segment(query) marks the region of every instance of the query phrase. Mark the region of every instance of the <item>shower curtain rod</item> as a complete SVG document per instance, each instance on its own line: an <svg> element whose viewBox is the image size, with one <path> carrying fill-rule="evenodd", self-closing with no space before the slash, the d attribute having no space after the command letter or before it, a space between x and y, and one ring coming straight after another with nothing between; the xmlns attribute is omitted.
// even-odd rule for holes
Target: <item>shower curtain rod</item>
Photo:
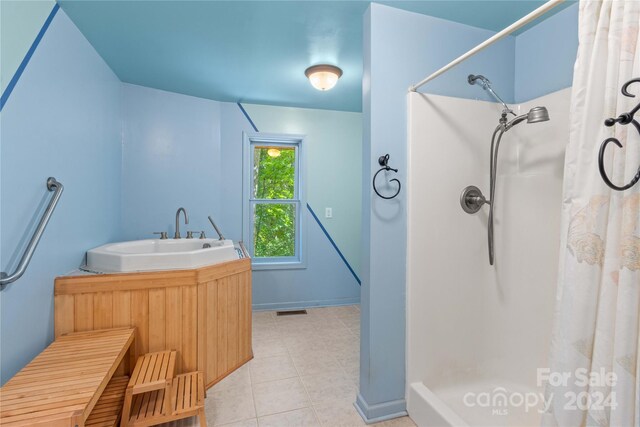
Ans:
<svg viewBox="0 0 640 427"><path fill-rule="evenodd" d="M414 92L419 88L470 57L501 39L533 21L547 12L565 1L566 0L551 0L541 6L496 34L467 52L416 84L409 88L409 92Z"/></svg>

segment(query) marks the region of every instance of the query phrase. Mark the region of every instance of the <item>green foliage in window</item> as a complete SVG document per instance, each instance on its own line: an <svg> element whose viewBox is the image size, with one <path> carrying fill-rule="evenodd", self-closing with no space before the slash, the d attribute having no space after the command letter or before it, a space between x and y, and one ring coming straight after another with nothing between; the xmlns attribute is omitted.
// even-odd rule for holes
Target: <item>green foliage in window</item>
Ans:
<svg viewBox="0 0 640 427"><path fill-rule="evenodd" d="M257 202L254 211L254 257L278 257L295 256L296 212L296 205L292 203L261 203ZM280 200L289 200L295 198L295 152L294 148L272 147L254 147L253 195L255 199ZM270 156L269 151L274 149L278 151L272 151Z"/></svg>

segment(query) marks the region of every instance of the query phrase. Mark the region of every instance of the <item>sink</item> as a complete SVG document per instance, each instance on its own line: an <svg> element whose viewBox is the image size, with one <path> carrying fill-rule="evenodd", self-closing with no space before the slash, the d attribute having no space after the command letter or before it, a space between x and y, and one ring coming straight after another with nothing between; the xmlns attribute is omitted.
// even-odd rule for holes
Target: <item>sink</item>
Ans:
<svg viewBox="0 0 640 427"><path fill-rule="evenodd" d="M239 259L238 254L232 240L202 239L149 239L134 241L122 242L107 244L87 251L87 270L99 272L129 272L186 269L197 268Z"/></svg>

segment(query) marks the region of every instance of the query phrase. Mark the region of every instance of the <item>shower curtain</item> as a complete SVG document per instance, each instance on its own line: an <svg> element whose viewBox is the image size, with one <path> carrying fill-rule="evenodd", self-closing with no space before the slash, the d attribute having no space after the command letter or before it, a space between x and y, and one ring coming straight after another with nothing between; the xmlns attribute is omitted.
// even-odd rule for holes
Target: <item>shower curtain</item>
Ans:
<svg viewBox="0 0 640 427"><path fill-rule="evenodd" d="M639 355L640 323L640 183L625 192L612 191L604 184L598 172L598 148L604 139L615 135L625 147L609 146L606 167L613 182L619 185L630 181L640 165L640 137L632 125L603 126L604 119L629 111L640 101L640 83L634 83L628 89L636 98L624 97L619 89L629 79L640 77L640 0L599 1L581 0L579 7L579 47L574 73L569 144L566 151L560 265L554 330L551 348L550 373L546 386L547 404L542 424L546 426L608 426L625 427L640 426L640 360Z"/></svg>

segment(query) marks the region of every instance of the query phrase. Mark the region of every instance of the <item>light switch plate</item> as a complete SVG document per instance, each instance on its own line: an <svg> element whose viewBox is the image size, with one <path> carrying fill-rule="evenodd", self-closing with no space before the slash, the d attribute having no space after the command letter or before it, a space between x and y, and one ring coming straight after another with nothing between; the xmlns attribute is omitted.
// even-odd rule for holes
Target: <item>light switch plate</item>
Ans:
<svg viewBox="0 0 640 427"><path fill-rule="evenodd" d="M328 207L326 207L325 210L325 218L331 218L333 217L332 212L332 208Z"/></svg>

